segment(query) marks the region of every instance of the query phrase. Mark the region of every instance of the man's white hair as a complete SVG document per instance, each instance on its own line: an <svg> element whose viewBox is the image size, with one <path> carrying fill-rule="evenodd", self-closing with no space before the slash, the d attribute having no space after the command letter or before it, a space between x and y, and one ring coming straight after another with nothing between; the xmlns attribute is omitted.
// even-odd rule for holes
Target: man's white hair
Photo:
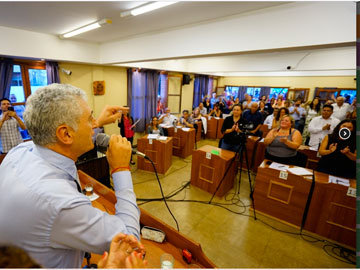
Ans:
<svg viewBox="0 0 360 270"><path fill-rule="evenodd" d="M43 146L56 143L57 139L56 134L56 130L59 125L66 124L76 131L78 127L78 122L83 112L82 108L79 105L79 98L86 100L85 92L81 89L68 84L52 84L41 88L40 88L27 99L24 115L25 124L35 144L41 145Z"/></svg>

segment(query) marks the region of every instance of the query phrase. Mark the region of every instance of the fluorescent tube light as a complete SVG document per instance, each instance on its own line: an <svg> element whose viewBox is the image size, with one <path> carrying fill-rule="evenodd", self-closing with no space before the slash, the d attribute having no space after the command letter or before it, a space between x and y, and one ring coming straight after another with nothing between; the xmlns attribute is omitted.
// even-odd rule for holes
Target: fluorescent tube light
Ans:
<svg viewBox="0 0 360 270"><path fill-rule="evenodd" d="M103 19L99 21L82 27L69 32L59 36L62 38L69 38L79 34L93 30L98 28L106 24L110 24L113 22L109 19Z"/></svg>
<svg viewBox="0 0 360 270"><path fill-rule="evenodd" d="M131 10L120 13L121 18L122 17L125 17L130 15L135 16L148 12L165 7L174 4L178 2L176 1L169 2L171 1L167 2L156 2L152 3L139 7L135 8Z"/></svg>

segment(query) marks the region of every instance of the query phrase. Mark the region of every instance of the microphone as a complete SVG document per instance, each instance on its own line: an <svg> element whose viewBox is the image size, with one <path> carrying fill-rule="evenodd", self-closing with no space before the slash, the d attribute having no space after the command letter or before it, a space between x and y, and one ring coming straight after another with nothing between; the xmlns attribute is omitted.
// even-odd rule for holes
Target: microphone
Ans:
<svg viewBox="0 0 360 270"><path fill-rule="evenodd" d="M109 146L110 136L104 133L98 133L96 137L96 145L101 147L106 148ZM148 158L144 153L140 152L135 149L132 149L132 154L137 155L144 158Z"/></svg>

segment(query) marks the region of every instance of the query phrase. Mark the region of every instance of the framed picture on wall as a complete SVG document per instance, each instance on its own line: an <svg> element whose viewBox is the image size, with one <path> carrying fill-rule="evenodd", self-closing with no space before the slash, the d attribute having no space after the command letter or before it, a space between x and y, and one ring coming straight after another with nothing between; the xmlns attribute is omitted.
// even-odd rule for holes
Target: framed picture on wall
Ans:
<svg viewBox="0 0 360 270"><path fill-rule="evenodd" d="M105 81L93 81L93 89L94 95L104 95L105 93Z"/></svg>

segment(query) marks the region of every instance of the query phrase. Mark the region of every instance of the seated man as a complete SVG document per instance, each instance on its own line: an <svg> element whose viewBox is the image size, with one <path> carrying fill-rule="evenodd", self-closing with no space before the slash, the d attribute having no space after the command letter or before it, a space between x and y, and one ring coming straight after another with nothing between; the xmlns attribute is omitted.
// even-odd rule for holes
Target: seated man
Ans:
<svg viewBox="0 0 360 270"><path fill-rule="evenodd" d="M140 238L140 227L139 222L140 212L137 206L128 164L130 160L131 150L130 142L118 135L111 135L107 157L114 183L115 194L117 199L115 215L110 215L93 207L90 200L82 194L75 163L79 156L93 148L92 136L93 129L116 121L126 109L118 106L106 106L98 119L94 119L84 91L71 85L53 84L38 89L27 100L24 119L33 141L22 143L14 148L5 158L0 166L0 190L7 190L0 197L0 245L15 245L23 248L33 258L45 268L80 268L83 260L85 251L100 254L109 249L112 238L119 233L130 234Z"/></svg>
<svg viewBox="0 0 360 270"><path fill-rule="evenodd" d="M170 108L166 108L165 110L165 114L162 114L159 118L158 123L160 124L169 126L170 125L172 126L176 123L174 122L178 122L178 118L175 116L170 114Z"/></svg>
<svg viewBox="0 0 360 270"><path fill-rule="evenodd" d="M184 126L185 127L193 128L194 126L195 121L194 120L190 115L188 110L183 110L183 115L180 119L180 124Z"/></svg>
<svg viewBox="0 0 360 270"><path fill-rule="evenodd" d="M310 134L309 146L313 148L318 149L321 143L325 136L332 133L334 129L340 121L336 118L332 116L333 111L333 107L334 106L325 104L323 107L321 116L314 117L310 122L308 128L308 130Z"/></svg>
<svg viewBox="0 0 360 270"><path fill-rule="evenodd" d="M251 129L250 133L255 136L262 137L262 133L260 129L262 122L262 116L260 112L258 110L258 105L256 102L252 102L251 105L250 110L248 110L244 111L243 115L243 119L248 123L252 123L253 124L253 128Z"/></svg>

